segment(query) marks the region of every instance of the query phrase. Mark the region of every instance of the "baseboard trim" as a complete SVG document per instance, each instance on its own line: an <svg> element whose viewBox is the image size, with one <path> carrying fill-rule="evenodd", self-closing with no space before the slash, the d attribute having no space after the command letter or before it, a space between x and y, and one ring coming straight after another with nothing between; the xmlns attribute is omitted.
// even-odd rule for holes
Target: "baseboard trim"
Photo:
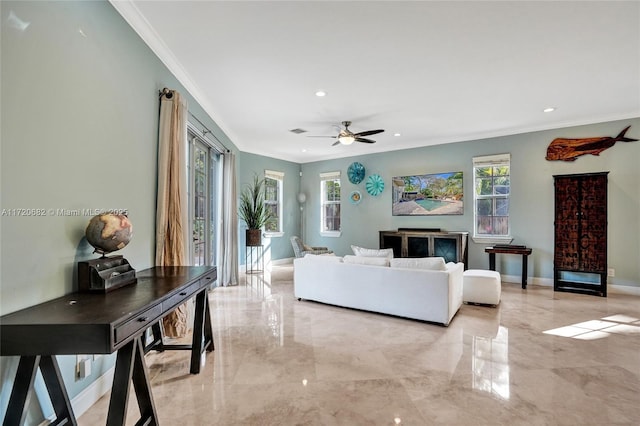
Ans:
<svg viewBox="0 0 640 426"><path fill-rule="evenodd" d="M608 293L620 294L627 295L640 296L640 287L608 284L607 289ZM554 283L552 278L528 277L527 282L530 284L542 286L553 287ZM521 284L521 276L501 275L502 282L517 284Z"/></svg>
<svg viewBox="0 0 640 426"><path fill-rule="evenodd" d="M628 295L640 296L640 287L627 286L619 285L613 285L609 284L607 288L609 293L612 293Z"/></svg>
<svg viewBox="0 0 640 426"><path fill-rule="evenodd" d="M553 287L553 279L548 278L532 277L527 277L527 283L533 285L548 286ZM508 275L501 274L501 281L504 282L516 284L521 284L522 278L519 274L518 276Z"/></svg>
<svg viewBox="0 0 640 426"><path fill-rule="evenodd" d="M104 395L111 390L115 370L115 366L112 367L99 377L71 400L72 408L76 419L80 417ZM55 419L55 413L53 413L37 426L46 426L51 424Z"/></svg>

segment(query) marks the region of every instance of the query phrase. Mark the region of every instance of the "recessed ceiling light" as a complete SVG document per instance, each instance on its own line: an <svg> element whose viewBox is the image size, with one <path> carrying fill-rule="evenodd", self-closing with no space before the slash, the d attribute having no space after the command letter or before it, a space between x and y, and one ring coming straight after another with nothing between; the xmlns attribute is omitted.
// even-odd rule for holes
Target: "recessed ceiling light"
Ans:
<svg viewBox="0 0 640 426"><path fill-rule="evenodd" d="M303 149L301 150L303 153L307 152L307 149Z"/></svg>
<svg viewBox="0 0 640 426"><path fill-rule="evenodd" d="M542 111L546 113L555 111L557 109L554 107L547 107Z"/></svg>
<svg viewBox="0 0 640 426"><path fill-rule="evenodd" d="M397 137L401 136L401 134L399 133L394 133L394 136Z"/></svg>
<svg viewBox="0 0 640 426"><path fill-rule="evenodd" d="M322 90L319 90L314 94L319 97L323 97L326 96L327 93L326 92Z"/></svg>

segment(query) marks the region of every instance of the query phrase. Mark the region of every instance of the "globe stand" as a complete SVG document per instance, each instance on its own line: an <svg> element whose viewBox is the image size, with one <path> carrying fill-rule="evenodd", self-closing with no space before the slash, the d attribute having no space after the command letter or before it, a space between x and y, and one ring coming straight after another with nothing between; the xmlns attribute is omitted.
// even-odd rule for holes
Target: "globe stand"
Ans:
<svg viewBox="0 0 640 426"><path fill-rule="evenodd" d="M79 291L94 292L100 292L105 293L111 291L126 285L132 284L137 282L136 273L127 260L120 255L108 257L103 253L101 258L78 262L78 275Z"/></svg>

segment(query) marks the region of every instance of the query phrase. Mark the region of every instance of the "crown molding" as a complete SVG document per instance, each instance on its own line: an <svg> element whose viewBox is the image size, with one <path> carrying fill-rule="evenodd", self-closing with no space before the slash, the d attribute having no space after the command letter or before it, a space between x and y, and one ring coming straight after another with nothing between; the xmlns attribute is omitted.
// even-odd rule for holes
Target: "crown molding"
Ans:
<svg viewBox="0 0 640 426"><path fill-rule="evenodd" d="M207 98L172 52L132 0L109 0L109 2L115 9L176 78L216 124L226 135L239 150L238 139L224 124L220 122L219 115L215 109L209 103Z"/></svg>

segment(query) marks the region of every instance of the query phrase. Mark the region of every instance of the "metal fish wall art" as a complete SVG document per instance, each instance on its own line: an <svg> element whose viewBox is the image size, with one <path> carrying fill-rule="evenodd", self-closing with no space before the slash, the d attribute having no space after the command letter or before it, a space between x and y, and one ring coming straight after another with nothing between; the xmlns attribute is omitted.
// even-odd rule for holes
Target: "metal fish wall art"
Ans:
<svg viewBox="0 0 640 426"><path fill-rule="evenodd" d="M557 160L566 161L575 161L577 157L588 154L594 155L598 155L603 151L611 147L617 142L629 142L638 141L638 139L628 138L624 136L631 126L628 126L615 137L599 137L572 139L566 138L556 138L550 144L547 149L546 160L553 161Z"/></svg>

